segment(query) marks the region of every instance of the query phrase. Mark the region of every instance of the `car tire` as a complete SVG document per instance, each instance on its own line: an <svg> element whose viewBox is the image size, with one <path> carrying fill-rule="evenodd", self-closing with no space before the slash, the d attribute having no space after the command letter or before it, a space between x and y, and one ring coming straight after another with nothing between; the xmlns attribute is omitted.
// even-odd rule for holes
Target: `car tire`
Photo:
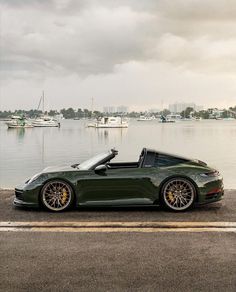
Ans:
<svg viewBox="0 0 236 292"><path fill-rule="evenodd" d="M161 190L161 200L165 208L166 208L173 211L178 212L189 210L194 205L196 198L197 193L196 188L192 182L186 178L178 177L174 177L165 182Z"/></svg>
<svg viewBox="0 0 236 292"><path fill-rule="evenodd" d="M46 183L43 187L40 194L40 200L44 208L45 208L50 211L57 212L59 212L67 210L71 208L73 204L74 200L74 193L72 188L69 183L66 182L62 180L51 180Z"/></svg>

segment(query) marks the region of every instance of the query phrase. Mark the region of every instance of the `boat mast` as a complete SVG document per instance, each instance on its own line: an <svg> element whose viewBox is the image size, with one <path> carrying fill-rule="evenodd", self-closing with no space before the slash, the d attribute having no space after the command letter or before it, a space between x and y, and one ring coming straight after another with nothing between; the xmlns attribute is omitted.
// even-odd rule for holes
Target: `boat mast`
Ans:
<svg viewBox="0 0 236 292"><path fill-rule="evenodd" d="M91 103L91 119L93 117L93 113L94 103L94 98L92 96Z"/></svg>
<svg viewBox="0 0 236 292"><path fill-rule="evenodd" d="M42 105L43 115L44 113L44 92L43 90L42 97Z"/></svg>
<svg viewBox="0 0 236 292"><path fill-rule="evenodd" d="M42 98L41 96L40 99L37 109L38 111L41 105L42 99Z"/></svg>
<svg viewBox="0 0 236 292"><path fill-rule="evenodd" d="M91 110L93 114L94 106L94 98L92 96L91 103Z"/></svg>

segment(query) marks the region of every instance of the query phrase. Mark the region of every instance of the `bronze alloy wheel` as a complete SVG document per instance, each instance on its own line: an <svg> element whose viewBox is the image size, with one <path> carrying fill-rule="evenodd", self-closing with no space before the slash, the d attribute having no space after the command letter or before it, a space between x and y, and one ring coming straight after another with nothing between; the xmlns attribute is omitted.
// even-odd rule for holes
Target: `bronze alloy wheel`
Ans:
<svg viewBox="0 0 236 292"><path fill-rule="evenodd" d="M48 209L52 211L62 211L68 209L71 205L73 201L73 191L70 185L67 183L63 181L59 180L53 180L55 181L50 181L43 186L41 193L41 200L44 206Z"/></svg>
<svg viewBox="0 0 236 292"><path fill-rule="evenodd" d="M196 190L193 184L188 180L184 178L173 178L166 182L163 187L162 192L162 199L164 203L165 206L170 209L176 211L184 211L188 209L194 204L196 196Z"/></svg>

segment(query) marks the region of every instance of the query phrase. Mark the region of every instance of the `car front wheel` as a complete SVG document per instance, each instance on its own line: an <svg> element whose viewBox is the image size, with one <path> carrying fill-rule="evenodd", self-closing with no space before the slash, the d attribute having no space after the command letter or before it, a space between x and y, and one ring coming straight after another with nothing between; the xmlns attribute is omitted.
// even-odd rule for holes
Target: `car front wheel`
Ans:
<svg viewBox="0 0 236 292"><path fill-rule="evenodd" d="M161 194L163 203L168 209L175 211L184 211L192 207L195 201L196 197L196 189L194 185L187 179L183 178L173 178L169 180L164 184Z"/></svg>
<svg viewBox="0 0 236 292"><path fill-rule="evenodd" d="M63 211L70 208L73 202L74 198L73 190L69 184L63 181L59 180L54 180L46 183L43 187L41 191L41 201L44 207L49 210L55 212L59 211Z"/></svg>

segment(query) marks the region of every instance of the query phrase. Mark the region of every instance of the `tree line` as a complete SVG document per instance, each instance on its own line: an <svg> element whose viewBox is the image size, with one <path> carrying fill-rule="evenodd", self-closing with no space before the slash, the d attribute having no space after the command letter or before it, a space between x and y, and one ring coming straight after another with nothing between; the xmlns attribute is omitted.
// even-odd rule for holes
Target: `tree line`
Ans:
<svg viewBox="0 0 236 292"><path fill-rule="evenodd" d="M161 115L166 116L171 113L167 108L161 111L152 113L145 111L139 111L141 112L134 111L127 113L116 112L114 113L104 113L96 110L92 112L91 110L78 108L79 109L75 109L71 108L64 109L59 110L61 111L53 110L47 111L44 113L50 116L54 116L62 114L65 119L74 119L91 118L95 118L109 115L109 116L113 115L114 116L121 115L132 118L137 118L141 115L148 116L154 116L156 117ZM180 113L182 118L188 118L193 117L205 119L214 118L215 109L211 108L206 110L196 111L193 108L189 107ZM34 118L39 116L43 114L43 112L39 110L32 109L30 110L26 110L4 111L0 111L0 118L5 119L9 118L13 115L24 115L29 118ZM222 118L236 117L236 106L226 109L222 110L220 114Z"/></svg>

